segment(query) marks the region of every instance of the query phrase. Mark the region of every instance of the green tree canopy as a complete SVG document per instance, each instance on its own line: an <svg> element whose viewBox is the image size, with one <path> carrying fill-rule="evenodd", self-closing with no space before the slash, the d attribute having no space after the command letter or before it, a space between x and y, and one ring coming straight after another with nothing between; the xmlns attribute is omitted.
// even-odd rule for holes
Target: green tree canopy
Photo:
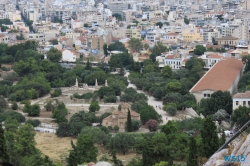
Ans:
<svg viewBox="0 0 250 166"><path fill-rule="evenodd" d="M163 23L162 22L158 22L157 21L156 26L159 26L160 29L163 25Z"/></svg>
<svg viewBox="0 0 250 166"><path fill-rule="evenodd" d="M189 153L187 162L187 166L198 166L198 159L197 150L196 139L195 141L194 137L190 137L189 148Z"/></svg>
<svg viewBox="0 0 250 166"><path fill-rule="evenodd" d="M167 65L163 67L165 68L162 69L162 76L166 78L171 78L173 76L173 72L170 66Z"/></svg>
<svg viewBox="0 0 250 166"><path fill-rule="evenodd" d="M99 111L100 109L100 107L97 101L95 101L91 103L89 107L89 111L92 112Z"/></svg>
<svg viewBox="0 0 250 166"><path fill-rule="evenodd" d="M189 24L190 21L191 20L186 17L184 17L184 22L185 24Z"/></svg>
<svg viewBox="0 0 250 166"><path fill-rule="evenodd" d="M216 152L217 149L218 151L219 145L219 139L216 130L216 126L215 124L210 117L207 117L204 122L203 127L201 131L202 142L203 146L203 156L207 158L208 158Z"/></svg>
<svg viewBox="0 0 250 166"><path fill-rule="evenodd" d="M240 106L240 107L234 110L232 115L231 120L234 122L232 123L238 126L238 127L242 127L246 122L250 120L250 115L249 117L250 112L250 108Z"/></svg>
<svg viewBox="0 0 250 166"><path fill-rule="evenodd" d="M70 150L70 153L68 158L67 159L68 165L72 166L76 166L85 162L95 162L97 157L98 151L96 147L95 148L93 138L91 135L87 134L80 134L77 139L76 146L71 140L72 149L74 150Z"/></svg>
<svg viewBox="0 0 250 166"><path fill-rule="evenodd" d="M194 48L194 52L195 54L201 56L199 55L203 55L206 50L206 48L204 46L200 45L196 45L195 50Z"/></svg>
<svg viewBox="0 0 250 166"><path fill-rule="evenodd" d="M49 51L47 53L47 59L48 59L53 62L59 62L62 58L62 52L53 47L51 47Z"/></svg>
<svg viewBox="0 0 250 166"><path fill-rule="evenodd" d="M133 38L131 38L128 43L131 50L137 52L141 51L139 50L142 49L143 45L141 39Z"/></svg>
<svg viewBox="0 0 250 166"><path fill-rule="evenodd" d="M109 145L109 147L118 151L121 151L124 155L129 151L127 150L131 149L135 142L135 138L132 134L128 133L126 133L122 132L124 133L119 133L115 135L115 136L111 138Z"/></svg>
<svg viewBox="0 0 250 166"><path fill-rule="evenodd" d="M4 128L3 130L2 125L0 122L0 161L8 162L7 161L9 160L9 156L8 156L6 143L4 135Z"/></svg>
<svg viewBox="0 0 250 166"><path fill-rule="evenodd" d="M205 110L204 114L208 115L216 113L218 110L222 109L226 110L227 113L230 114L232 113L232 99L230 93L231 92L227 92L217 91L215 92L214 92L208 100L207 108L204 108Z"/></svg>
<svg viewBox="0 0 250 166"><path fill-rule="evenodd" d="M157 60L156 59L156 55L157 56L161 55L161 53L165 52L169 49L167 47L162 44L163 43L158 41L156 44L155 42L155 44L151 51L153 53L150 55L150 59L153 61Z"/></svg>

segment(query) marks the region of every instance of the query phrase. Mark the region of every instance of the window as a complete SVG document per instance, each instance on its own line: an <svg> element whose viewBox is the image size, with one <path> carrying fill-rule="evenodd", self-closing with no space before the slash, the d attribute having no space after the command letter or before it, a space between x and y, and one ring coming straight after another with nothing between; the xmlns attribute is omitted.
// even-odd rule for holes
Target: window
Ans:
<svg viewBox="0 0 250 166"><path fill-rule="evenodd" d="M250 101L248 101L248 106L250 106Z"/></svg>
<svg viewBox="0 0 250 166"><path fill-rule="evenodd" d="M207 94L207 97L210 97L210 94Z"/></svg>
<svg viewBox="0 0 250 166"><path fill-rule="evenodd" d="M206 94L204 94L204 97L206 97Z"/></svg>
<svg viewBox="0 0 250 166"><path fill-rule="evenodd" d="M238 101L236 101L236 105L238 105Z"/></svg>
<svg viewBox="0 0 250 166"><path fill-rule="evenodd" d="M243 101L243 105L245 106L246 105L246 101Z"/></svg>

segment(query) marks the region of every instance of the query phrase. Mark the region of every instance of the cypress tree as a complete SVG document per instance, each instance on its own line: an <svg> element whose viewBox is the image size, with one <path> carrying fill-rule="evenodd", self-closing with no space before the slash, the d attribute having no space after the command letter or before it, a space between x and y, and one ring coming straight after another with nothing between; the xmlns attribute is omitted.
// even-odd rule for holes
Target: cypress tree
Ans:
<svg viewBox="0 0 250 166"><path fill-rule="evenodd" d="M128 108L127 121L127 132L132 132L133 131L132 127L132 123L130 111Z"/></svg>
<svg viewBox="0 0 250 166"><path fill-rule="evenodd" d="M221 138L219 140L219 145L222 146L226 141L226 136L224 132L223 131Z"/></svg>
<svg viewBox="0 0 250 166"><path fill-rule="evenodd" d="M0 122L0 161L8 161L9 159L9 157L7 153L7 148L5 139L4 134L4 128L3 130L2 125Z"/></svg>
<svg viewBox="0 0 250 166"><path fill-rule="evenodd" d="M92 68L89 62L89 58L86 64L85 70L91 70Z"/></svg>
<svg viewBox="0 0 250 166"><path fill-rule="evenodd" d="M219 139L216 130L216 126L215 124L210 117L207 117L204 122L203 127L203 129L201 131L202 142L203 148L202 147L203 155L204 157L208 158L216 152L217 149L218 151L219 145Z"/></svg>
<svg viewBox="0 0 250 166"><path fill-rule="evenodd" d="M195 137L190 137L189 149L189 153L187 162L187 166L198 166L198 160L197 160L198 158L197 153L197 149L196 142L194 138Z"/></svg>

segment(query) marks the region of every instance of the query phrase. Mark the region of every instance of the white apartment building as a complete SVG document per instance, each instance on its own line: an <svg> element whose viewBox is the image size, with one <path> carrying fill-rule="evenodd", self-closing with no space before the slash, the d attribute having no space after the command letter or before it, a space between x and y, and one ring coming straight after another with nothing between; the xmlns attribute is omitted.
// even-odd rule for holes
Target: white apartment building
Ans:
<svg viewBox="0 0 250 166"><path fill-rule="evenodd" d="M216 40L219 36L219 32L215 29L210 29L212 30L204 30L201 32L203 41L204 41L212 43L212 39L215 38Z"/></svg>
<svg viewBox="0 0 250 166"><path fill-rule="evenodd" d="M239 27L236 28L233 33L232 36L237 37L240 39L245 40L249 40L250 38L250 19L244 19Z"/></svg>
<svg viewBox="0 0 250 166"><path fill-rule="evenodd" d="M149 40L149 41L154 43L155 41L156 43L156 38L159 37L158 34L158 30L156 29L150 28L149 30L148 28L146 35L145 40Z"/></svg>
<svg viewBox="0 0 250 166"><path fill-rule="evenodd" d="M114 13L121 14L122 16L122 11L125 10L129 9L128 8L128 3L124 2L117 1L113 2L110 2L107 4L109 9L112 11L112 14L116 14Z"/></svg>

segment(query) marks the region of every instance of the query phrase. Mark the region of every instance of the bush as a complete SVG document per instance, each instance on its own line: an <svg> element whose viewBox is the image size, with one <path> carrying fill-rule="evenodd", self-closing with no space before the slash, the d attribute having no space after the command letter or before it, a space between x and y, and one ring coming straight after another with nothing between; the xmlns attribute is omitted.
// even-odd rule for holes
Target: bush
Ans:
<svg viewBox="0 0 250 166"><path fill-rule="evenodd" d="M93 101L89 107L89 111L92 112L99 111L100 109L100 107L97 101L94 102Z"/></svg>
<svg viewBox="0 0 250 166"><path fill-rule="evenodd" d="M26 124L28 124L28 123L32 125L34 127L36 127L40 125L42 123L40 121L36 119L34 120L29 119L29 120L26 121Z"/></svg>
<svg viewBox="0 0 250 166"><path fill-rule="evenodd" d="M31 105L30 103L26 103L23 109L23 112L28 113L29 116L39 116L40 114L40 106L37 104Z"/></svg>
<svg viewBox="0 0 250 166"><path fill-rule="evenodd" d="M132 129L133 133L134 131L138 131L141 125L140 121L138 120L132 120L134 119L131 120L132 124ZM125 128L127 132L127 123L126 121Z"/></svg>
<svg viewBox="0 0 250 166"><path fill-rule="evenodd" d="M7 68L3 66L3 67L0 68L4 71L8 71L8 69Z"/></svg>
<svg viewBox="0 0 250 166"><path fill-rule="evenodd" d="M61 95L62 93L61 89L57 88L59 89L55 89L53 93L52 92L51 97L57 97Z"/></svg>
<svg viewBox="0 0 250 166"><path fill-rule="evenodd" d="M119 131L119 128L116 124L116 127L115 125L113 129L117 132Z"/></svg>
<svg viewBox="0 0 250 166"><path fill-rule="evenodd" d="M146 121L146 125L150 131L151 132L152 131L156 131L158 126L158 122L156 120L152 119L150 119L147 123Z"/></svg>
<svg viewBox="0 0 250 166"><path fill-rule="evenodd" d="M19 122L17 123L21 123L25 122L25 117L21 114L17 112L11 111L6 111L0 114L0 122L1 122L5 121L8 116L9 116L13 119L15 119Z"/></svg>
<svg viewBox="0 0 250 166"><path fill-rule="evenodd" d="M13 110L17 110L18 108L18 106L16 102L13 102L11 107Z"/></svg>
<svg viewBox="0 0 250 166"><path fill-rule="evenodd" d="M176 113L177 109L175 107L171 106L168 106L163 109L172 116L176 115Z"/></svg>
<svg viewBox="0 0 250 166"><path fill-rule="evenodd" d="M107 95L109 96L104 96L104 102L107 103L116 103L116 96L112 95Z"/></svg>

